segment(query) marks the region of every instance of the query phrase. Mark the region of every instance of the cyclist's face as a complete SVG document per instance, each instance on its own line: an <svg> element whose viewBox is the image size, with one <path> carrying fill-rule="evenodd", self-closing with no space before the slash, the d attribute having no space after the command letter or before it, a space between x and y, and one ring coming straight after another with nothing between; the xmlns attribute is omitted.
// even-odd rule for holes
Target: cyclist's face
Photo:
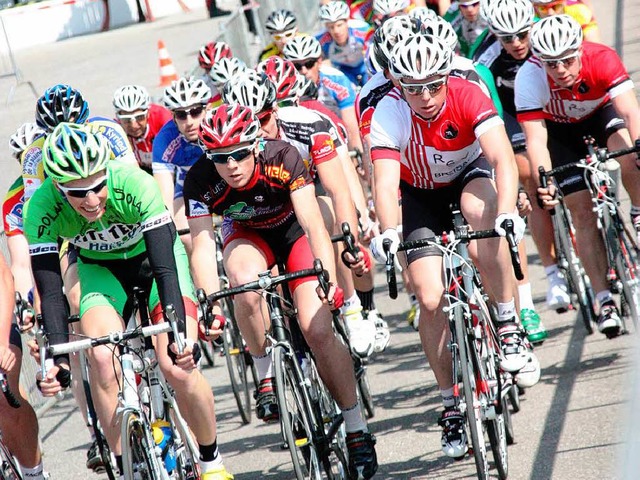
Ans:
<svg viewBox="0 0 640 480"><path fill-rule="evenodd" d="M260 136L270 139L278 139L278 130L277 117L275 112L276 111L272 110L268 113L264 113L259 116L260 125L261 127L260 132Z"/></svg>
<svg viewBox="0 0 640 480"><path fill-rule="evenodd" d="M412 110L422 117L428 120L434 118L440 111L445 101L448 88L446 84L447 78L444 77L416 80L409 78L402 78L399 83L404 97ZM416 93L417 86L422 84L431 84L431 91L427 88L423 88L422 93Z"/></svg>
<svg viewBox="0 0 640 480"><path fill-rule="evenodd" d="M581 57L581 52L579 49L578 51L568 52L558 58L559 62L542 62L547 73L560 87L571 88L576 82L580 74L582 66Z"/></svg>
<svg viewBox="0 0 640 480"><path fill-rule="evenodd" d="M325 27L327 31L335 42L339 45L345 45L348 39L348 24L347 20L339 20L335 22L329 22L325 23Z"/></svg>
<svg viewBox="0 0 640 480"><path fill-rule="evenodd" d="M129 136L135 138L140 138L145 134L148 122L148 110L137 110L132 112L126 111L117 111L116 116L125 132Z"/></svg>
<svg viewBox="0 0 640 480"><path fill-rule="evenodd" d="M311 67L307 67L306 63L310 61L310 59L306 60L293 62L298 72L304 75L316 84L318 84L319 80L319 76L320 66L322 62L321 59L317 59Z"/></svg>
<svg viewBox="0 0 640 480"><path fill-rule="evenodd" d="M558 0L558 1L547 3L534 2L534 6L536 13L538 17L543 18L549 16L563 14L565 6L565 0Z"/></svg>
<svg viewBox="0 0 640 480"><path fill-rule="evenodd" d="M253 175L256 162L255 159L257 152L257 147L248 155L238 162L230 158L225 164L215 163L215 167L218 172L231 188L236 189L243 188L250 182ZM251 145L250 141L244 143L223 148L216 150L216 153L222 153L231 151Z"/></svg>
<svg viewBox="0 0 640 480"><path fill-rule="evenodd" d="M272 39L279 51L282 52L287 42L296 36L297 32L297 27L295 27L287 31L272 33Z"/></svg>
<svg viewBox="0 0 640 480"><path fill-rule="evenodd" d="M500 36L499 38L502 46L507 53L512 57L517 60L522 60L526 58L530 50L529 36L528 31L524 38L520 38L520 36L524 35L524 31L521 35L514 35L509 38L507 37L503 40Z"/></svg>
<svg viewBox="0 0 640 480"><path fill-rule="evenodd" d="M105 186L95 191L88 191L84 197L73 196L67 193L62 192L71 206L89 222L94 222L101 218L105 211L105 207L108 195L108 188ZM102 182L100 180L105 178L105 171L103 170L83 179L74 180L60 185L65 188L80 189L94 187Z"/></svg>
<svg viewBox="0 0 640 480"><path fill-rule="evenodd" d="M459 4L459 9L461 14L467 21L471 22L475 22L478 18L480 6L479 0L476 2L467 2L464 4Z"/></svg>
<svg viewBox="0 0 640 480"><path fill-rule="evenodd" d="M198 104L196 105L192 105L186 108L174 110L174 120L180 133L190 142L197 142L199 126L205 114L205 106Z"/></svg>

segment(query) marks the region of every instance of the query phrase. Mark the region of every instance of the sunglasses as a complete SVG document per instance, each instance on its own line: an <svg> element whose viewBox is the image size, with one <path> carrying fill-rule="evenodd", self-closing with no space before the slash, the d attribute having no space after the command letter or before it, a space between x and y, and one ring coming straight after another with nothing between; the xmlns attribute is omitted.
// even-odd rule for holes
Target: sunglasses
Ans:
<svg viewBox="0 0 640 480"><path fill-rule="evenodd" d="M279 41L287 39L289 39L295 36L297 32L296 28L284 32L272 34L271 36L274 41Z"/></svg>
<svg viewBox="0 0 640 480"><path fill-rule="evenodd" d="M301 71L303 67L307 69L308 70L314 67L318 60L317 58L312 58L314 59L309 59L305 61L301 62L294 62L294 65L297 71Z"/></svg>
<svg viewBox="0 0 640 480"><path fill-rule="evenodd" d="M190 116L195 119L201 115L204 112L205 108L203 105L199 106L193 107L189 109L175 110L174 113L176 119L181 120L186 120L188 116Z"/></svg>
<svg viewBox="0 0 640 480"><path fill-rule="evenodd" d="M535 11L539 14L544 14L549 12L556 13L561 13L564 9L564 1L558 1L558 2L543 4L534 4Z"/></svg>
<svg viewBox="0 0 640 480"><path fill-rule="evenodd" d="M541 58L541 61L549 68L553 70L557 69L561 65L564 67L570 67L575 63L578 58L578 53L574 53L574 54L558 59L549 60Z"/></svg>
<svg viewBox="0 0 640 480"><path fill-rule="evenodd" d="M102 189L106 187L108 178L106 175L96 180L96 182L89 186L85 187L72 188L70 187L65 187L59 184L58 183L58 188L65 194L70 197L77 198L86 198L89 193L93 193L97 195Z"/></svg>
<svg viewBox="0 0 640 480"><path fill-rule="evenodd" d="M522 31L515 34L511 34L497 35L495 36L502 42L508 44L514 43L517 40L523 41L529 34L530 28Z"/></svg>
<svg viewBox="0 0 640 480"><path fill-rule="evenodd" d="M207 158L217 164L227 164L229 160L233 160L236 162L240 162L246 158L254 151L256 144L253 144L245 147L241 147L235 150L228 152L219 153L211 152L206 152Z"/></svg>
<svg viewBox="0 0 640 480"><path fill-rule="evenodd" d="M141 113L135 114L116 114L117 118L119 119L121 123L132 123L134 122L141 123L146 120L148 112L149 111L145 110Z"/></svg>
<svg viewBox="0 0 640 480"><path fill-rule="evenodd" d="M264 111L257 115L257 117L260 123L261 127L264 127L271 119L273 112L272 110L266 110L268 111Z"/></svg>
<svg viewBox="0 0 640 480"><path fill-rule="evenodd" d="M399 82L404 92L413 96L422 95L426 90L428 93L432 97L439 93L446 84L448 79L446 77L432 82L426 83L406 83L402 81Z"/></svg>

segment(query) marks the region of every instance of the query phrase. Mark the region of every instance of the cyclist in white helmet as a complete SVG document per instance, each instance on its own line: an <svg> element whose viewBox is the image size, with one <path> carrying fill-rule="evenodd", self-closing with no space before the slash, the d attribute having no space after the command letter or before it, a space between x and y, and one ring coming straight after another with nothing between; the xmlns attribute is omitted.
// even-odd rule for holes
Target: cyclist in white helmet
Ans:
<svg viewBox="0 0 640 480"><path fill-rule="evenodd" d="M494 228L504 235L504 221L512 220L517 241L523 238L525 223L515 212L517 196L517 168L503 124L491 101L475 83L449 75L453 53L445 42L431 35L417 35L400 40L393 48L389 69L399 87L393 89L378 104L371 123L371 145L375 185L375 205L382 233L371 242L372 252L379 261L386 260L382 245L387 238L391 243L391 252L395 253L399 242L397 197L398 187L402 196L402 233L405 241L432 236L452 228L449 204L458 203L466 219L474 230ZM423 348L438 383L444 408L440 423L443 429L442 448L446 455L456 458L466 455L467 446L463 414L455 404L451 354L445 346L449 330L447 316L441 309L443 292L442 259L437 249L426 248L408 251L409 274L420 304L419 330ZM497 328L502 352L500 363L504 370L516 372L526 365L532 355L527 348L526 340L515 315L513 271L504 239L492 239L477 243L477 262L487 286L494 296L498 314Z"/></svg>
<svg viewBox="0 0 640 480"><path fill-rule="evenodd" d="M575 19L581 26L585 40L596 42L602 42L599 28L592 7L589 3L582 0L531 0L535 9L536 14L539 18L543 18L554 15L565 14L569 15Z"/></svg>
<svg viewBox="0 0 640 480"><path fill-rule="evenodd" d="M272 37L272 43L266 46L262 52L258 55L258 62L263 61L273 55L282 56L282 51L287 42L296 36L301 35L298 29L296 16L292 11L285 9L280 9L272 12L267 19L264 26L267 32Z"/></svg>
<svg viewBox="0 0 640 480"><path fill-rule="evenodd" d="M140 167L151 174L152 152L153 141L160 130L172 117L171 113L163 106L152 103L148 92L144 87L137 85L126 85L119 88L114 92L113 103L116 114L116 118L126 133Z"/></svg>
<svg viewBox="0 0 640 480"><path fill-rule="evenodd" d="M458 36L460 44L460 54L465 57L470 58L475 60L478 54L482 52L486 46L493 41L489 38L490 34L486 22L481 14L481 0L459 0L453 3L443 18L451 23Z"/></svg>
<svg viewBox="0 0 640 480"><path fill-rule="evenodd" d="M173 113L173 120L165 124L158 134L153 144L152 157L152 169L154 177L158 181L164 201L172 215L179 231L188 227L184 212L184 201L182 197L182 190L185 176L189 169L203 152L197 143L197 134L200 122L204 116L206 106L211 98L211 92L208 86L200 79L183 77L173 83L165 89L163 99L164 105ZM186 248L190 252L190 236L186 234L181 236Z"/></svg>
<svg viewBox="0 0 640 480"><path fill-rule="evenodd" d="M373 10L373 22L378 26L382 24L387 19L395 16L402 15L406 13L411 4L411 0L373 0L372 8Z"/></svg>
<svg viewBox="0 0 640 480"><path fill-rule="evenodd" d="M598 144L614 150L627 147L640 137L640 115L633 84L622 62L614 50L601 44L583 41L583 32L579 23L569 15L554 15L543 19L533 25L529 34L533 55L518 71L515 81L515 103L518 119L524 132L532 174L536 176L539 165L547 169L578 160L586 155L583 137L590 134ZM592 209L591 197L584 180L582 171L576 167L554 176L572 214L580 256L595 292L599 306L598 330L609 337L617 336L622 328L619 313L609 289L607 257ZM628 155L619 159L623 183L631 200L631 220L640 233L640 173L636 167L636 155ZM555 187L538 190L538 197L547 209L555 204Z"/></svg>

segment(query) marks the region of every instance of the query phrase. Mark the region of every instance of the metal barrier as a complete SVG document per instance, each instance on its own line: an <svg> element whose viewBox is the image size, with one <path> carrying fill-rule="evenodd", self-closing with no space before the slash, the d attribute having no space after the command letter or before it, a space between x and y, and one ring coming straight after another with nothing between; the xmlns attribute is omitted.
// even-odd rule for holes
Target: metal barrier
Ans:
<svg viewBox="0 0 640 480"><path fill-rule="evenodd" d="M15 92L16 88L22 85L26 85L30 87L31 91L36 99L39 96L32 82L24 79L21 72L18 68L14 57L9 37L6 30L3 17L0 15L0 79L5 78L14 78L15 82L10 86L6 102L7 106L11 101Z"/></svg>

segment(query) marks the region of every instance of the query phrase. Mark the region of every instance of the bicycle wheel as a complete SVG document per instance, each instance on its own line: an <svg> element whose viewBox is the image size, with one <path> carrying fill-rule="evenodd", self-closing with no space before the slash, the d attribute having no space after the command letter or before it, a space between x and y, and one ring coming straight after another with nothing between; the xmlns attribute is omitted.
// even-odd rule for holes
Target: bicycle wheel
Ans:
<svg viewBox="0 0 640 480"><path fill-rule="evenodd" d="M508 401L505 402L502 408L502 412L504 419L505 426L505 430L507 445L513 445L515 442L515 436L514 429L512 421L512 413L509 408Z"/></svg>
<svg viewBox="0 0 640 480"><path fill-rule="evenodd" d="M555 230L556 235L556 244L559 267L565 271L570 290L576 297L584 326L588 334L593 334L593 325L597 319L595 312L595 296L589 279L576 252L576 248L575 239L568 214L564 208L559 208L554 215L557 219L558 224Z"/></svg>
<svg viewBox="0 0 640 480"><path fill-rule="evenodd" d="M222 302L222 307L223 313L228 320L222 333L227 367L234 395L240 415L244 424L251 423L251 392L249 386L247 356L244 341L233 317L233 308L229 299L225 298ZM256 378L254 374L254 383Z"/></svg>
<svg viewBox="0 0 640 480"><path fill-rule="evenodd" d="M0 437L0 478L3 480L22 480L22 476L20 471L19 466L16 460L9 451L4 443Z"/></svg>
<svg viewBox="0 0 640 480"><path fill-rule="evenodd" d="M462 309L457 307L454 312L454 329L456 338L463 388L464 409L469 427L469 434L471 438L474 458L479 480L489 479L489 469L482 417L481 407L476 382L476 371L472 357L473 353L471 345L472 341L467 334Z"/></svg>
<svg viewBox="0 0 640 480"><path fill-rule="evenodd" d="M126 411L122 420L121 434L124 476L125 480L157 480L161 479L159 462L155 454L155 448L149 428L135 412Z"/></svg>
<svg viewBox="0 0 640 480"><path fill-rule="evenodd" d="M636 330L637 329L640 312L640 280L638 277L640 270L637 253L633 241L630 237L618 218L619 225L618 232L614 244L614 255L617 274L622 286L621 297L621 309L624 316L630 318Z"/></svg>
<svg viewBox="0 0 640 480"><path fill-rule="evenodd" d="M282 346L276 345L274 349L274 365L277 397L283 436L291 455L295 476L298 480L311 479L321 479L323 467L315 440L315 434L317 427L305 382L300 368L294 356Z"/></svg>
<svg viewBox="0 0 640 480"><path fill-rule="evenodd" d="M216 353L214 344L210 341L206 341L198 338L198 342L203 356L207 363L208 367L215 367L215 355Z"/></svg>
<svg viewBox="0 0 640 480"><path fill-rule="evenodd" d="M365 366L360 358L354 362L358 396L366 419L372 419L375 415L375 409L368 379L366 365Z"/></svg>

